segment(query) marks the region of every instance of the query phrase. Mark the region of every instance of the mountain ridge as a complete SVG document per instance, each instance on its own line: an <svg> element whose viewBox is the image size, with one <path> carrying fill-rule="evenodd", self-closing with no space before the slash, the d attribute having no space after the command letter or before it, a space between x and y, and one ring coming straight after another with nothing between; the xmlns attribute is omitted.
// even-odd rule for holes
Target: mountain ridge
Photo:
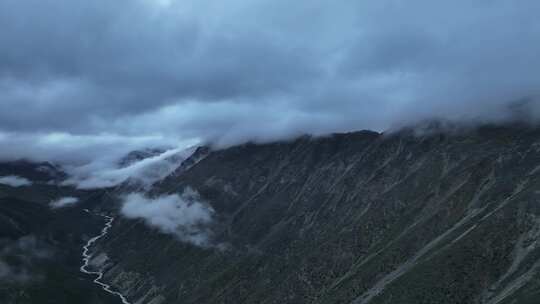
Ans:
<svg viewBox="0 0 540 304"><path fill-rule="evenodd" d="M540 188L540 129L515 125L456 129L435 128L418 132L413 128L387 133L363 131L319 137L303 136L293 140L262 144L248 143L224 149L198 148L167 177L153 184L144 195L146 204L176 201L179 208L202 203L210 212L211 221L188 227L177 226L185 233L204 233L209 241L197 246L172 233L165 233L143 218L127 218L122 210L131 191L146 191L121 185L95 190L78 190L72 187L40 184L22 188L0 187L0 196L7 205L18 204L23 208L44 210L44 218L0 209L0 215L18 224L6 226L11 240L27 234L55 249L71 265L81 246L103 226L102 221L85 213L83 209L116 217L107 235L92 245L90 263L101 266L102 280L127 297L131 303L299 303L483 303L487 304L534 303L540 294L540 208L537 195ZM72 296L93 295L84 303L108 303L115 300L99 295L99 290L85 285L87 281ZM81 201L72 207L49 211L48 201L59 196L79 196ZM17 226L39 220L44 223L17 233ZM42 294L39 289L26 289L27 300ZM71 269L62 267L65 279L75 276ZM9 298L13 289L0 289L0 295ZM89 226L70 231L83 219ZM44 269L56 264L46 261ZM152 216L172 216L166 212ZM186 190L191 198L184 201ZM61 239L70 241L61 246Z"/></svg>
<svg viewBox="0 0 540 304"><path fill-rule="evenodd" d="M232 249L224 251L193 247L148 227L142 221L122 219L100 246L111 258L111 268L103 276L134 299L161 299L168 303L384 303L390 298L401 303L418 303L436 300L440 303L492 303L523 276L531 276L526 282L534 285L536 272L527 274L527 267L536 270L535 257L540 255L537 245L520 252L524 235L533 234L532 244L536 244L535 223L539 211L534 189L540 186L537 172L528 167L540 165L540 131L534 128L490 126L452 134L437 132L422 137L405 131L387 134L365 131L318 138L302 137L293 141L267 144L248 144L212 151L194 166L155 185L151 192L155 196L179 193L188 186L194 189L215 209L214 236L217 243L229 243ZM114 253L127 251L137 252L137 257L125 258ZM526 295L525 284L507 296ZM162 254L146 248L167 248ZM134 265L149 259L148 265L142 268ZM426 271L420 279L411 279Z"/></svg>

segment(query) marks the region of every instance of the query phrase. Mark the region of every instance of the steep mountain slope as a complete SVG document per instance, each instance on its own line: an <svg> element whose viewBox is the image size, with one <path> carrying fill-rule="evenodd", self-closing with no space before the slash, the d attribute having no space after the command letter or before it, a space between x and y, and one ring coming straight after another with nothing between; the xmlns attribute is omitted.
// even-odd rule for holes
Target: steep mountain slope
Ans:
<svg viewBox="0 0 540 304"><path fill-rule="evenodd" d="M163 234L137 220L119 220L105 239L99 244L101 252L107 255L105 279L124 292L133 302L144 303L472 303L538 303L540 289L540 130L519 126L483 128L451 133L434 132L420 136L408 131L387 135L366 131L314 139L306 137L290 142L259 145L249 144L211 152L201 161L153 186L152 195L180 193L187 187L194 189L215 209L212 240L217 246L202 248L178 241L174 236Z"/></svg>

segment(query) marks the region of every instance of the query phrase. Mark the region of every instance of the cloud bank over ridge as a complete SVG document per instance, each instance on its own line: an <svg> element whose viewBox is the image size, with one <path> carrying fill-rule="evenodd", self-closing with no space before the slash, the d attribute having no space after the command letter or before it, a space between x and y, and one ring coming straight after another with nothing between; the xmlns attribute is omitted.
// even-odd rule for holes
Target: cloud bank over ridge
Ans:
<svg viewBox="0 0 540 304"><path fill-rule="evenodd" d="M143 188L147 187L171 174L178 166L194 152L194 148L173 148L151 157L136 161L124 167L116 163L119 159L102 158L98 158L94 161L82 166L65 167L72 177L63 182L67 185L74 185L80 189L87 189L104 188L117 186L125 182L129 182L137 185Z"/></svg>
<svg viewBox="0 0 540 304"><path fill-rule="evenodd" d="M294 3L282 0L182 1L123 0L119 1L46 0L0 1L0 126L1 160L22 157L56 159L82 163L101 153L124 153L135 147L155 145L184 146L201 141L210 141L221 146L239 143L247 140L264 141L286 138L304 133L321 134L362 129L384 130L397 126L434 118L471 122L507 121L521 115L535 122L540 116L539 90L540 83L540 22L537 16L540 3L533 0L455 1L444 3L422 0L342 1L338 3L319 0Z"/></svg>

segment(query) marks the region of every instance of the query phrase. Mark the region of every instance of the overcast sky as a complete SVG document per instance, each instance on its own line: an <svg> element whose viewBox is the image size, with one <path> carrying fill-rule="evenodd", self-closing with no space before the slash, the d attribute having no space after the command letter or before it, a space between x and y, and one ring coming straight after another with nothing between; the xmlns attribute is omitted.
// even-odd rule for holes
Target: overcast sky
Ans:
<svg viewBox="0 0 540 304"><path fill-rule="evenodd" d="M264 141L285 138L305 133L321 134L362 129L383 130L432 118L441 118L459 121L501 121L513 115L508 104L529 99L522 112L536 116L540 109L536 102L540 87L540 0L464 0L444 1L422 0L344 0L340 1L230 0L0 0L0 158L32 157L58 160L91 159L94 155L152 145L186 146L202 140L227 145L249 140Z"/></svg>

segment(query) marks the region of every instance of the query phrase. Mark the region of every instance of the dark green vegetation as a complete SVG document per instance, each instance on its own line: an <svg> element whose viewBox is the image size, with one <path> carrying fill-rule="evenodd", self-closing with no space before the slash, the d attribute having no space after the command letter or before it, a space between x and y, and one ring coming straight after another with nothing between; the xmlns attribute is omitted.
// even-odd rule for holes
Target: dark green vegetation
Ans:
<svg viewBox="0 0 540 304"><path fill-rule="evenodd" d="M99 247L113 262L105 278L135 302L154 303L280 303L540 303L540 130L517 126L509 126L416 135L409 131L386 135L369 132L359 132L315 139L306 137L294 141L261 145L249 144L213 152L191 168L177 172L153 188L152 194L179 193L188 186L197 190L216 210L214 237L215 243L230 244L227 250L193 247L147 227L141 221L119 220Z"/></svg>
<svg viewBox="0 0 540 304"><path fill-rule="evenodd" d="M51 210L47 204L54 199L76 193L89 202L93 201L92 193L80 192L68 187L61 187L45 184L55 176L50 176L37 169L40 165L33 165L27 162L0 163L0 172L5 175L17 175L36 181L32 186L14 187L0 185L0 304L27 304L42 303L49 304L67 303L108 304L119 303L118 299L103 292L90 281L94 278L80 273L82 247L88 237L98 234L104 221L99 217L93 217L79 209L65 209Z"/></svg>

